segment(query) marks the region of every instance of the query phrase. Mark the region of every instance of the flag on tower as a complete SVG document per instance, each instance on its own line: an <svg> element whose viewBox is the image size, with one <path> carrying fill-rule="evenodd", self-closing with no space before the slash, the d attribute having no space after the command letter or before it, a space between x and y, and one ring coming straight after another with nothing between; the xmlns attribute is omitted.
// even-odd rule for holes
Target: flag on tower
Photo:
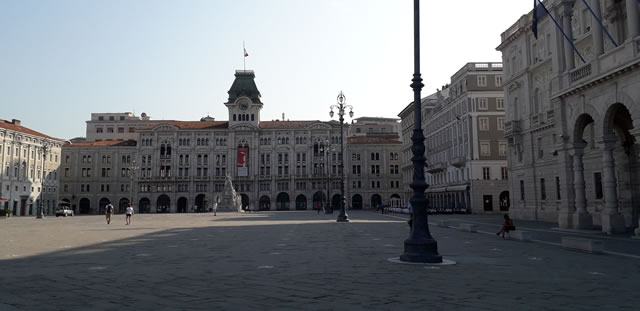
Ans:
<svg viewBox="0 0 640 311"><path fill-rule="evenodd" d="M247 50L246 52L246 48L242 48L244 49L244 57L247 57L248 55Z"/></svg>

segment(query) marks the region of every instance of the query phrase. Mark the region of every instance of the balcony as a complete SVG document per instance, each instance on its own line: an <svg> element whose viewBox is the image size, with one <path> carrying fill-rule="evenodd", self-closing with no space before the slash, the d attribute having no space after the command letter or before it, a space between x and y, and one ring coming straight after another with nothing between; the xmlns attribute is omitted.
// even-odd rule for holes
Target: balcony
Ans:
<svg viewBox="0 0 640 311"><path fill-rule="evenodd" d="M507 137L521 133L521 122L518 120L515 120L507 122L505 124L504 132L505 132L504 136Z"/></svg>
<svg viewBox="0 0 640 311"><path fill-rule="evenodd" d="M430 173L435 173L443 171L446 169L447 165L445 162L438 162L440 163L435 163L427 167L426 166L426 171Z"/></svg>
<svg viewBox="0 0 640 311"><path fill-rule="evenodd" d="M459 167L464 167L466 164L466 157L462 156L458 156L450 159L450 163L452 166Z"/></svg>

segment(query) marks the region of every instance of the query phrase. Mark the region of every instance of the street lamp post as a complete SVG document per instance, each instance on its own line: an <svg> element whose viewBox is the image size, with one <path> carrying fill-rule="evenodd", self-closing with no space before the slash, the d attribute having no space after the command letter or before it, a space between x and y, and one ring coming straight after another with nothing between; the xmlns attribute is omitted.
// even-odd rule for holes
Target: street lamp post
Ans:
<svg viewBox="0 0 640 311"><path fill-rule="evenodd" d="M38 204L38 209L36 219L44 219L44 194L46 189L45 186L45 160L48 147L47 145L43 143L42 148L42 166L41 185L40 200L40 204Z"/></svg>
<svg viewBox="0 0 640 311"><path fill-rule="evenodd" d="M430 234L428 226L427 211L428 202L425 196L425 191L428 187L425 178L424 171L424 167L426 159L424 155L425 149L424 141L425 139L421 125L422 120L421 115L421 90L423 86L420 70L419 11L419 0L414 0L414 75L411 86L414 91L414 119L415 125L412 139L413 143L412 148L413 155L412 160L414 169L413 180L410 187L415 191L410 201L412 205L412 224L409 238L404 241L404 252L400 257L401 261L409 262L430 263L441 263L442 259L437 250L437 243Z"/></svg>
<svg viewBox="0 0 640 311"><path fill-rule="evenodd" d="M341 90L337 98L338 104L330 106L330 116L333 117L334 113L333 109L338 109L338 113L340 124L340 143L341 157L340 161L341 187L341 192L340 213L337 218L337 222L347 222L349 221L347 213L346 214L345 204L344 187L345 189L344 164L344 137L343 126L345 111L345 109L349 108L349 117L353 118L353 106L345 104L346 98Z"/></svg>

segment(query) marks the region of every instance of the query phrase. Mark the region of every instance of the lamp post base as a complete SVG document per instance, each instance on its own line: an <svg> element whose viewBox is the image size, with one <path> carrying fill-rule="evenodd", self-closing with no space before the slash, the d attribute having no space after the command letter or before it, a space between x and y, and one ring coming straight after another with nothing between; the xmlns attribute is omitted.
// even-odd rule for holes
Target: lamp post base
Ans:
<svg viewBox="0 0 640 311"><path fill-rule="evenodd" d="M342 216L342 214L338 216L337 221L338 222L349 222L348 215L344 214Z"/></svg>
<svg viewBox="0 0 640 311"><path fill-rule="evenodd" d="M437 249L437 243L434 239L426 240L419 240L415 241L409 239L404 241L404 253L400 256L400 260L405 262L426 263L442 263L442 256L439 255Z"/></svg>

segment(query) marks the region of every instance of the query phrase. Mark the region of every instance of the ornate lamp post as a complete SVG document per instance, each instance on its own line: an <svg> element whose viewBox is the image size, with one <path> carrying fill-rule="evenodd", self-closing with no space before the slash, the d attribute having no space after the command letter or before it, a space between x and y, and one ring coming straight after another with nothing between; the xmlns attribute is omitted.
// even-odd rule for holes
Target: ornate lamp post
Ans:
<svg viewBox="0 0 640 311"><path fill-rule="evenodd" d="M349 108L349 117L353 118L353 107L345 104L346 98L341 90L337 98L338 104L330 106L330 117L334 118L333 117L334 113L333 109L338 109L338 113L340 124L340 132L341 138L340 143L341 157L340 161L341 187L341 192L340 213L337 218L337 222L348 222L349 220L345 208L344 184L345 180L344 173L344 139L343 124L345 112L345 109Z"/></svg>
<svg viewBox="0 0 640 311"><path fill-rule="evenodd" d="M132 162L132 165L127 168L129 168L130 180L130 188L129 205L133 207L134 205L133 191L134 185L135 173L139 168L140 167L136 166L136 162L134 159Z"/></svg>
<svg viewBox="0 0 640 311"><path fill-rule="evenodd" d="M41 183L40 204L38 204L38 209L36 219L44 219L44 194L46 190L45 185L45 160L48 147L47 145L43 143L42 148L42 168Z"/></svg>
<svg viewBox="0 0 640 311"><path fill-rule="evenodd" d="M421 90L423 86L420 70L419 2L419 0L414 0L414 75L411 86L414 91L414 114L415 126L412 137L413 144L412 149L413 155L412 160L414 167L413 181L409 186L415 191L410 201L412 205L412 224L409 238L404 241L404 252L400 257L401 261L409 262L432 263L441 263L442 259L437 250L437 243L430 234L428 226L427 211L428 202L425 196L425 191L428 186L425 181L424 168L426 159L424 155L425 149L424 141L425 139L421 125L422 120L421 115Z"/></svg>

